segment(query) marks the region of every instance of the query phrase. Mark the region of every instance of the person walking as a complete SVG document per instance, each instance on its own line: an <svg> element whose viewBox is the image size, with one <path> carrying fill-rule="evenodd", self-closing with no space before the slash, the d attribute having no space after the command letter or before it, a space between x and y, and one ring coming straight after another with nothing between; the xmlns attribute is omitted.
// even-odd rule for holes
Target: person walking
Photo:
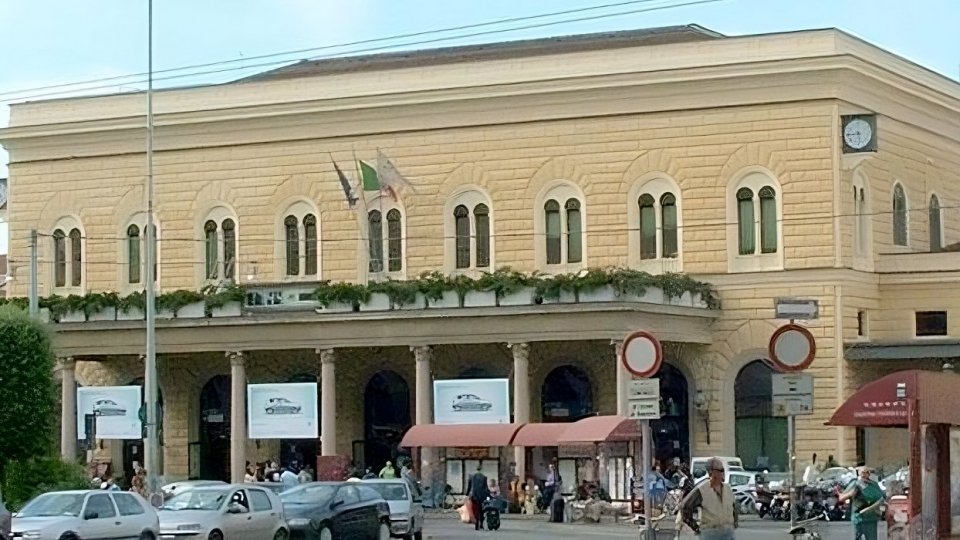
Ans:
<svg viewBox="0 0 960 540"><path fill-rule="evenodd" d="M300 483L297 472L298 468L298 463L295 461L283 468L283 472L280 475L280 481L283 485L283 489L288 490L294 488Z"/></svg>
<svg viewBox="0 0 960 540"><path fill-rule="evenodd" d="M542 503L544 509L549 513L556 494L559 494L562 487L563 480L554 463L550 463L548 466L548 473L544 482L543 498Z"/></svg>
<svg viewBox="0 0 960 540"><path fill-rule="evenodd" d="M468 487L467 495L471 506L471 510L474 520L475 530L480 531L483 527L483 514L482 510L484 501L490 496L487 477L482 473L482 467L478 465L475 473L470 477Z"/></svg>
<svg viewBox="0 0 960 540"><path fill-rule="evenodd" d="M880 504L884 499L884 494L882 489L870 476L873 471L870 467L863 466L858 470L859 478L852 481L838 497L840 503L851 501L851 521L854 526L854 540L878 540L878 522L881 516Z"/></svg>
<svg viewBox="0 0 960 540"><path fill-rule="evenodd" d="M378 476L383 479L393 479L397 478L397 474L395 469L391 461L387 461L385 465L381 470Z"/></svg>
<svg viewBox="0 0 960 540"><path fill-rule="evenodd" d="M739 515L734 496L729 485L724 482L725 470L722 460L715 457L708 460L707 465L709 480L700 484L690 492L681 504L681 511L682 521L704 540L735 540L735 530L739 524ZM701 521L698 525L693 516L698 508L700 510Z"/></svg>

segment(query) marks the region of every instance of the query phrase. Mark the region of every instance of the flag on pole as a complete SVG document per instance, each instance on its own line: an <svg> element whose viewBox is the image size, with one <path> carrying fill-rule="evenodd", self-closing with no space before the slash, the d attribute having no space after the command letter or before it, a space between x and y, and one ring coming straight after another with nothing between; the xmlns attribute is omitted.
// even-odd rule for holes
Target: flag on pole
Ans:
<svg viewBox="0 0 960 540"><path fill-rule="evenodd" d="M352 208L356 205L358 198L351 185L350 182L331 155L331 160L337 174L349 206Z"/></svg>
<svg viewBox="0 0 960 540"><path fill-rule="evenodd" d="M364 161L359 161L359 166L362 178L363 191L379 191L389 194L394 200L398 199L398 189L407 189L416 194L416 190L410 183L397 169L384 153L378 150L376 164L372 165Z"/></svg>

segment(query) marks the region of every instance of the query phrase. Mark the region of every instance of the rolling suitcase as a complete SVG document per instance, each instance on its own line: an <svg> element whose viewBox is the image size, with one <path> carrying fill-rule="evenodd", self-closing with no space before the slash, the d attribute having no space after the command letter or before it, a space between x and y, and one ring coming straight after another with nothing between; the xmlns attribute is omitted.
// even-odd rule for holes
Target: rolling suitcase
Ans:
<svg viewBox="0 0 960 540"><path fill-rule="evenodd" d="M557 498L551 503L550 508L550 522L558 523L562 523L564 520L564 500L561 498Z"/></svg>

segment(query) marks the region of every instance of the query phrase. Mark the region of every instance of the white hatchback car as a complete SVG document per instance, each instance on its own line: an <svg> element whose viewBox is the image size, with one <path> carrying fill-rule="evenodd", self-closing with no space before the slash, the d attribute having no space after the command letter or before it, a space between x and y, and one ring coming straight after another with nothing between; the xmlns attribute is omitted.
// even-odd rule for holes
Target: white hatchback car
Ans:
<svg viewBox="0 0 960 540"><path fill-rule="evenodd" d="M10 540L89 540L123 538L154 540L159 536L158 513L140 496L130 492L108 491L65 491L42 494L29 502L21 511L14 515Z"/></svg>
<svg viewBox="0 0 960 540"><path fill-rule="evenodd" d="M397 537L416 540L422 540L423 535L424 513L421 497L413 492L409 483L402 479L373 479L362 481L380 494L389 506L391 525L391 534Z"/></svg>
<svg viewBox="0 0 960 540"><path fill-rule="evenodd" d="M262 487L245 484L230 484L226 485L197 487L170 498L159 511L160 538L166 540L188 539L209 540L260 539L286 540L289 535L281 501L275 493Z"/></svg>

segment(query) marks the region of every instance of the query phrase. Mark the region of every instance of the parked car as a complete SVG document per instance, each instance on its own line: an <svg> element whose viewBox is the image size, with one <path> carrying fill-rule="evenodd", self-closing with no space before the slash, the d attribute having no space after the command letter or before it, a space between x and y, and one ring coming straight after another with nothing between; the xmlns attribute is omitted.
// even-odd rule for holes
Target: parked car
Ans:
<svg viewBox="0 0 960 540"><path fill-rule="evenodd" d="M489 411L492 407L492 402L483 399L474 394L461 394L456 397L452 404L453 411Z"/></svg>
<svg viewBox="0 0 960 540"><path fill-rule="evenodd" d="M690 471L697 482L703 477L707 477L707 462L711 457L694 457L691 461ZM726 471L744 471L742 460L738 457L717 457L724 463Z"/></svg>
<svg viewBox="0 0 960 540"><path fill-rule="evenodd" d="M12 531L8 537L12 540L61 540L129 538L152 539L159 538L158 513L139 495L129 492L85 491L61 491L42 494L30 501L12 520Z"/></svg>
<svg viewBox="0 0 960 540"><path fill-rule="evenodd" d="M285 492L280 497L291 533L291 538L298 540L388 540L391 536L390 506L377 491L359 482L310 482Z"/></svg>
<svg viewBox="0 0 960 540"><path fill-rule="evenodd" d="M424 511L421 498L411 490L410 483L402 479L373 479L362 481L380 494L387 503L390 511L391 533L395 536L407 539L422 540L424 518Z"/></svg>
<svg viewBox="0 0 960 540"><path fill-rule="evenodd" d="M255 486L263 488L269 490L278 495L282 493L286 490L286 486L280 482L255 482L251 483L247 483L244 485L251 486Z"/></svg>
<svg viewBox="0 0 960 540"><path fill-rule="evenodd" d="M10 537L12 514L6 507L1 496L0 499L0 538L6 539Z"/></svg>
<svg viewBox="0 0 960 540"><path fill-rule="evenodd" d="M174 496L198 487L211 486L224 486L227 484L223 481L211 480L188 480L184 481L167 484L161 487L161 490L164 496L164 501Z"/></svg>
<svg viewBox="0 0 960 540"><path fill-rule="evenodd" d="M268 414L299 414L302 408L300 404L282 397L275 397L267 400L265 404L265 412Z"/></svg>
<svg viewBox="0 0 960 540"><path fill-rule="evenodd" d="M164 504L159 513L161 538L194 538L206 540L227 540L248 538L282 540L288 538L289 532L284 517L282 505L277 495L269 490L244 484L228 484L230 485L196 487L173 497Z"/></svg>
<svg viewBox="0 0 960 540"><path fill-rule="evenodd" d="M121 406L113 400L109 399L99 399L94 402L93 407L93 414L99 416L124 416L127 412L125 408Z"/></svg>

